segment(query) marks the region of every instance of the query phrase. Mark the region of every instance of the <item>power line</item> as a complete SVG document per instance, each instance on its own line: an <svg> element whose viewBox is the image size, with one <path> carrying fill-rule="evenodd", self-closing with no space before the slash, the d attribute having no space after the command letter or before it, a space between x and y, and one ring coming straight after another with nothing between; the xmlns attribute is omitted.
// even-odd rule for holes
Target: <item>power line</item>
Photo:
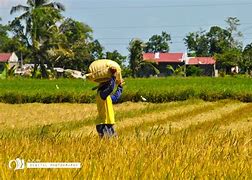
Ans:
<svg viewBox="0 0 252 180"><path fill-rule="evenodd" d="M227 25L225 24L215 25L209 24L193 25L189 25L181 24L179 25L161 25L145 26L112 26L102 27L96 26L98 27L93 27L91 28L98 29L136 29L140 28L138 29L145 28L170 28L187 27L195 27L212 26L216 26ZM243 23L240 25L251 25L252 23Z"/></svg>
<svg viewBox="0 0 252 180"><path fill-rule="evenodd" d="M95 39L106 40L130 40L135 38L133 37L98 37ZM176 38L182 38L186 37L186 35L184 36L175 36L171 35L171 39ZM145 40L143 39L147 40L151 37L137 37L140 39ZM243 33L243 35L251 35L252 33Z"/></svg>
<svg viewBox="0 0 252 180"><path fill-rule="evenodd" d="M76 7L71 7L71 9L81 9L86 10L103 9L144 9L169 8L175 8L192 7L210 7L227 6L243 6L252 5L252 2L243 2L235 3L231 2L227 2L225 3L220 3L202 4L179 4L161 5L154 5L136 6L109 6L91 7L80 7L82 6ZM4 7L0 7L0 9L8 9L10 8Z"/></svg>
<svg viewBox="0 0 252 180"><path fill-rule="evenodd" d="M192 7L210 7L227 6L243 6L252 5L252 2L241 2L239 3L228 3L204 4L180 4L162 5L156 5L148 6L150 5L140 6L109 6L91 7L71 7L71 9L81 9L86 10L103 9L148 9L165 8L175 8Z"/></svg>
<svg viewBox="0 0 252 180"><path fill-rule="evenodd" d="M101 43L102 45L113 46L129 46L129 43L108 43L104 42L106 43ZM183 44L186 42L180 41L175 41L170 43L171 45L174 44ZM252 37L248 38L244 38L244 40L252 40Z"/></svg>

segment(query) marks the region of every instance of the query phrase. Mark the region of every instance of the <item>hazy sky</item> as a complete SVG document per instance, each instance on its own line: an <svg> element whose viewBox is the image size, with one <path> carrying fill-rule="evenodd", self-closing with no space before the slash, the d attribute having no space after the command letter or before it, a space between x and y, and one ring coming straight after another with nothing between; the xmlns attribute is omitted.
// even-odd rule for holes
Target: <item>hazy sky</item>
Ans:
<svg viewBox="0 0 252 180"><path fill-rule="evenodd" d="M208 31L211 26L216 25L226 28L225 19L230 16L239 18L241 25L239 29L244 35L243 39L244 45L252 42L252 17L251 13L252 5L252 0L119 0L64 0L60 1L65 5L67 11L63 13L67 17L71 17L77 20L85 23L92 27L94 31L94 38L99 40L104 47L108 50L111 51L116 49L124 55L128 55L128 51L127 49L129 42L132 38L139 38L146 41L154 34L161 34L162 30L170 34L172 39L171 52L185 52L186 48L182 39L190 32L194 32L202 29ZM0 17L2 17L2 23L6 23L14 17L9 15L9 11L13 5L21 4L25 4L26 0L0 0Z"/></svg>

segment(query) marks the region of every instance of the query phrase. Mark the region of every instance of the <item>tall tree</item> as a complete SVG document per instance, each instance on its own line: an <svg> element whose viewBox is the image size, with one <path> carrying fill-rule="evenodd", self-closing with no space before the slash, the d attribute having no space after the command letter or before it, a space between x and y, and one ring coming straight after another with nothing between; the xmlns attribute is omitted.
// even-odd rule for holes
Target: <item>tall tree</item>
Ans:
<svg viewBox="0 0 252 180"><path fill-rule="evenodd" d="M141 40L137 39L132 39L129 44L129 45L128 49L130 53L129 56L129 64L130 68L132 71L132 76L135 77L137 76L137 73L141 66L141 62L143 61L143 50L144 44Z"/></svg>
<svg viewBox="0 0 252 180"><path fill-rule="evenodd" d="M48 41L50 32L49 33L49 29L57 23L62 17L60 12L65 10L64 6L60 3L56 2L51 2L48 0L27 0L27 5L19 5L12 7L10 13L12 14L20 11L24 13L14 19L11 24L17 24L23 22L25 23L24 29L22 26L18 26L25 31L23 34L26 38L27 46L31 48L31 57L34 61L35 65L34 73L36 71L37 65L40 65L43 77L47 77L46 69L44 64L46 59L45 58L46 51L48 50L44 44L44 42Z"/></svg>
<svg viewBox="0 0 252 180"><path fill-rule="evenodd" d="M228 44L224 51L224 52L219 53L217 52L215 56L216 56L218 66L227 73L232 73L230 69L234 66L238 66L242 60L242 43L239 39L241 36L242 38L242 33L238 31L238 26L240 25L239 21L240 22L236 17L228 17L226 21L226 22L228 25L229 26L225 29L229 32Z"/></svg>
<svg viewBox="0 0 252 180"><path fill-rule="evenodd" d="M159 74L160 73L158 69L155 67L155 63L151 62L144 61L143 58L143 49L145 46L145 45L142 40L136 39L132 39L129 44L129 45L128 49L130 53L129 56L129 66L131 70L132 74L133 77L142 76L148 75L149 73L146 74L147 71L155 74Z"/></svg>
<svg viewBox="0 0 252 180"><path fill-rule="evenodd" d="M12 21L12 23L24 21L25 23L25 35L30 37L32 42L33 42L38 39L38 36L37 31L39 31L41 27L39 23L36 22L37 18L39 18L40 17L35 17L33 16L39 13L39 12L34 12L35 10L42 9L47 10L52 9L57 11L58 13L58 14L53 11L47 12L46 10L46 14L53 12L54 12L54 15L59 16L59 13L60 11L64 11L65 9L63 5L61 3L57 2L49 2L49 0L27 0L27 5L21 5L13 6L11 9L10 14L11 14L22 11L24 13L17 17ZM40 12L40 15L41 15L42 12Z"/></svg>
<svg viewBox="0 0 252 180"><path fill-rule="evenodd" d="M230 46L233 48L240 48L241 50L242 44L242 43L240 39L243 35L242 34L238 29L238 28L240 24L240 20L236 17L228 17L227 20L224 21L228 24L227 31L229 31L232 37L231 39L230 37Z"/></svg>
<svg viewBox="0 0 252 180"><path fill-rule="evenodd" d="M206 33L208 43L208 53L211 57L212 56L216 53L222 53L226 50L224 49L229 49L231 47L229 42L232 37L232 34L227 30L217 26L212 26L210 29L210 31Z"/></svg>
<svg viewBox="0 0 252 180"><path fill-rule="evenodd" d="M0 51L4 51L6 45L10 39L8 36L8 27L4 25L0 24Z"/></svg>
<svg viewBox="0 0 252 180"><path fill-rule="evenodd" d="M38 28L33 28L31 34L33 34L35 38L34 40L32 37L32 56L34 60L35 65L38 64L40 65L40 69L42 74L42 77L47 77L47 73L45 63L48 65L52 64L48 61L47 55L46 53L48 49L52 47L51 44L55 42L52 42L53 37L58 35L54 34L58 32L54 30L57 28L56 23L57 23L63 18L59 12L59 11L54 9L50 7L44 7L33 10L32 16L35 17L31 20L33 20L33 24L36 24Z"/></svg>
<svg viewBox="0 0 252 180"><path fill-rule="evenodd" d="M104 59L105 57L104 51L103 53L104 48L100 43L98 40L95 40L89 44L89 47L91 55L92 60L100 59Z"/></svg>
<svg viewBox="0 0 252 180"><path fill-rule="evenodd" d="M144 45L143 41L142 41L138 39L132 39L129 44L129 45L128 49L130 53L129 56L129 62L130 68L132 71L132 76L135 77L137 76L137 72L140 68L140 64L142 60L143 62L143 49Z"/></svg>
<svg viewBox="0 0 252 180"><path fill-rule="evenodd" d="M19 20L24 20L26 25L26 33L30 33L31 31L39 28L33 20L34 18L32 14L33 10L34 10L39 8L50 7L56 10L63 11L65 10L65 8L62 3L56 2L49 2L49 0L27 0L27 5L22 5L20 4L11 8L10 14L12 14L20 11L24 13L22 14L15 19L16 21Z"/></svg>
<svg viewBox="0 0 252 180"><path fill-rule="evenodd" d="M202 31L194 32L190 32L184 39L185 43L187 47L190 52L189 53L190 56L198 56L200 57L205 56L209 56L209 47L208 38L206 34L206 32L201 30Z"/></svg>
<svg viewBox="0 0 252 180"><path fill-rule="evenodd" d="M240 66L243 70L246 73L252 75L251 72L252 74L252 43L251 43L247 45L246 46L243 51L243 57L240 62Z"/></svg>
<svg viewBox="0 0 252 180"><path fill-rule="evenodd" d="M169 46L169 42L171 41L171 37L168 33L164 32L162 32L161 35L153 35L146 44L146 48L145 46L144 50L147 54L148 53L163 52L169 52L170 47Z"/></svg>
<svg viewBox="0 0 252 180"><path fill-rule="evenodd" d="M189 50L189 55L200 56L215 56L217 60L218 67L228 73L231 72L231 67L239 64L241 58L242 48L240 41L235 39L238 37L241 37L241 33L238 30L239 20L236 18L229 17L226 21L228 25L226 29L216 26L212 26L208 32L204 31L196 32L192 32L188 34L184 40L188 50Z"/></svg>
<svg viewBox="0 0 252 180"><path fill-rule="evenodd" d="M93 44L92 43L92 29L87 25L81 22L68 18L59 26L60 33L66 37L65 49L67 49L71 50L72 56L63 56L60 58L58 58L57 65L65 68L69 68L79 70L86 70L89 65L92 61L92 53L90 52Z"/></svg>
<svg viewBox="0 0 252 180"><path fill-rule="evenodd" d="M227 49L222 53L216 53L215 55L215 59L217 59L217 64L221 70L228 74L232 73L231 70L232 67L240 65L239 64L240 59L241 61L242 55L242 54L240 50L236 48L229 48L231 49Z"/></svg>
<svg viewBox="0 0 252 180"><path fill-rule="evenodd" d="M9 37L9 32L11 32L15 34L12 27L8 25L4 25L0 24L0 52L15 52L22 60L22 53L26 53L27 52L27 48L25 47L25 43L21 42L18 37L14 35L15 36Z"/></svg>
<svg viewBox="0 0 252 180"><path fill-rule="evenodd" d="M115 50L111 52L106 52L106 59L110 59L116 62L122 67L123 67L127 57L122 55L116 50Z"/></svg>

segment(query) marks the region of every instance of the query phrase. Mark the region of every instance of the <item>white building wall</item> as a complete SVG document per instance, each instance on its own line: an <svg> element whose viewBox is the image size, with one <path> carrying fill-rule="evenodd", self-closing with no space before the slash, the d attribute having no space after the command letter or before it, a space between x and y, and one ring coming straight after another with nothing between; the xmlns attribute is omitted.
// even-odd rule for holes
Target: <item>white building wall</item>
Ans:
<svg viewBox="0 0 252 180"><path fill-rule="evenodd" d="M17 67L19 64L17 55L13 52L9 60L9 65L11 69L14 65L15 66Z"/></svg>

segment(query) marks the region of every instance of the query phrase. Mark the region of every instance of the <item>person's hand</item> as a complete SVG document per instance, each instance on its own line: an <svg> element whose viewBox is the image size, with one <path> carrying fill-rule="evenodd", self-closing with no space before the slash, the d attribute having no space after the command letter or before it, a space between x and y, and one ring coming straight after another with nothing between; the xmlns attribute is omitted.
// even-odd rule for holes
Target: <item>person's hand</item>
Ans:
<svg viewBox="0 0 252 180"><path fill-rule="evenodd" d="M110 67L109 70L113 76L115 74L117 70L115 69L117 68Z"/></svg>
<svg viewBox="0 0 252 180"><path fill-rule="evenodd" d="M119 82L118 86L122 87L125 83L123 79Z"/></svg>

